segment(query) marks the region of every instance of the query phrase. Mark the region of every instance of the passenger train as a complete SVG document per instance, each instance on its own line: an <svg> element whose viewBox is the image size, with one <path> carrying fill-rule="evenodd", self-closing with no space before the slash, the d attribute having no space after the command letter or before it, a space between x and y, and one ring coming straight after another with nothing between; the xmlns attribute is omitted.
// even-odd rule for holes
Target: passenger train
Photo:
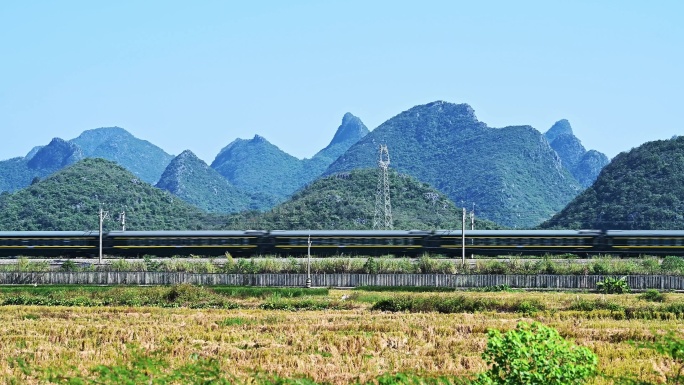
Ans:
<svg viewBox="0 0 684 385"><path fill-rule="evenodd" d="M102 252L107 255L126 257L139 257L144 255L167 256L217 256L227 254L237 257L249 257L262 255L301 256L310 252L313 256L350 255L368 256L387 255L414 257L425 253L446 255L452 257L461 255L463 242L461 230L408 231L338 230L298 230L294 231L272 230L247 230L243 231L111 231L102 234ZM600 254L629 255L684 255L684 231L674 230L577 230L465 230L465 250L468 255L483 255L494 256L517 255L573 254L581 256ZM28 231L24 232L0 232L0 257L19 256L54 257L92 257L99 254L100 238L98 231Z"/></svg>

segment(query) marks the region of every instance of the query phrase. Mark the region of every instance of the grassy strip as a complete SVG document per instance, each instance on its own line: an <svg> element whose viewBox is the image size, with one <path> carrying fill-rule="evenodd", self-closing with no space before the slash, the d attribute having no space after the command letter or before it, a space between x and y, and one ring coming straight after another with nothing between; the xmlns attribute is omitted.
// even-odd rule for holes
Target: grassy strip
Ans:
<svg viewBox="0 0 684 385"><path fill-rule="evenodd" d="M424 286L360 286L353 289L357 291L378 292L405 292L416 293L439 292L450 292L463 291L450 287ZM469 289L466 291L481 292L512 292L520 290L513 289L506 285L498 285L494 286L489 286Z"/></svg>
<svg viewBox="0 0 684 385"><path fill-rule="evenodd" d="M433 312L449 314L458 313L492 312L509 313L520 313L524 315L533 315L544 311L549 315L564 317L572 316L576 318L628 320L673 320L684 319L684 303L671 303L659 305L646 304L639 306L625 306L616 302L599 299L592 301L580 298L568 306L560 306L550 309L543 303L535 298L509 299L459 296L421 296L399 295L388 298L380 299L372 305L371 310L380 311L420 313Z"/></svg>
<svg viewBox="0 0 684 385"><path fill-rule="evenodd" d="M436 292L455 292L454 288L447 287L425 286L360 286L352 289L356 291L379 292L409 292L413 293Z"/></svg>
<svg viewBox="0 0 684 385"><path fill-rule="evenodd" d="M20 357L11 358L11 362L22 371L22 375L9 378L9 383L23 383L29 380L58 384L89 384L108 385L131 384L173 384L180 383L190 385L237 385L241 384L260 385L318 385L329 384L325 382L317 382L309 378L289 378L267 373L256 373L249 379L241 380L224 373L218 360L205 358L195 354L191 362L175 367L163 357L168 352L145 352L134 346L129 346L128 359L118 359L115 365L97 365L89 369L87 374L72 373L74 368L65 369L60 367L38 368L33 367ZM412 373L388 373L364 382L356 382L355 385L463 385L471 383L468 379L451 376L428 377Z"/></svg>
<svg viewBox="0 0 684 385"><path fill-rule="evenodd" d="M577 263L576 259L558 260L556 256L538 257L513 257L506 260L476 259L474 266L469 262L463 267L459 260L445 259L440 255L430 255L426 254L417 259L397 258L390 256L376 258L354 257L341 257L322 258L313 260L310 267L313 274L353 273L392 274L424 274L431 273L454 274L556 274L579 275L593 274L610 275L655 275L659 274L684 275L684 259L676 256L668 256L662 259L651 257L636 259L628 259L605 257L588 260ZM59 267L52 266L46 262L37 262L21 257L16 264L0 264L0 271L15 272L43 272L56 269L63 271L139 271L205 273L234 273L247 274L270 273L293 273L304 274L307 270L307 263L304 259L284 258L269 258L235 259L231 258L190 260L177 258L154 260L147 258L143 261L132 261L121 259L112 260L110 264L102 266L93 265L79 266L70 261L65 262Z"/></svg>
<svg viewBox="0 0 684 385"><path fill-rule="evenodd" d="M242 298L266 298L275 295L287 298L294 298L306 296L327 296L329 293L329 289L325 288L283 288L261 287L248 287L226 286L219 286L217 287L212 287L212 290L217 293L231 297Z"/></svg>
<svg viewBox="0 0 684 385"><path fill-rule="evenodd" d="M168 307L217 308L230 309L240 307L234 302L229 300L226 296L218 294L208 288L186 284L171 286L143 287L96 287L92 286L78 287L36 287L6 288L0 295L0 305L76 306L92 307L107 306L145 306Z"/></svg>
<svg viewBox="0 0 684 385"><path fill-rule="evenodd" d="M371 310L398 312L406 311L411 312L434 312L450 314L451 313L467 313L495 311L498 312L517 312L525 314L532 314L545 309L545 305L539 301L534 299L526 299L510 301L504 301L499 299L485 298L473 298L460 295L453 297L431 296L426 297L404 296L399 296L379 301L372 306Z"/></svg>

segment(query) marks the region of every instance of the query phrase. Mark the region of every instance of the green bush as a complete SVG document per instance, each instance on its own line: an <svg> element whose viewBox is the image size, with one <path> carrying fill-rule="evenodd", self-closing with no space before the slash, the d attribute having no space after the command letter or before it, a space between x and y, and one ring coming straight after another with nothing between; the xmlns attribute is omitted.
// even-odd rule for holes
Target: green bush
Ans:
<svg viewBox="0 0 684 385"><path fill-rule="evenodd" d="M483 356L486 362L491 365L490 369L478 377L474 384L531 385L562 385L581 384L596 373L596 368L598 361L597 356L588 349L574 345L560 336L556 330L536 322L531 324L520 322L515 329L503 334L497 330L488 331L489 340Z"/></svg>
<svg viewBox="0 0 684 385"><path fill-rule="evenodd" d="M667 297L665 293L662 293L655 289L650 289L640 295L639 294L639 298L646 301L659 302L664 302L666 298Z"/></svg>
<svg viewBox="0 0 684 385"><path fill-rule="evenodd" d="M612 277L608 277L601 281L597 282L596 289L599 292L606 294L621 294L628 293L631 291L625 277L619 278Z"/></svg>
<svg viewBox="0 0 684 385"><path fill-rule="evenodd" d="M676 274L684 274L684 258L676 256L668 256L664 258L661 264L661 268L664 272Z"/></svg>
<svg viewBox="0 0 684 385"><path fill-rule="evenodd" d="M370 274L377 274L379 270L378 262L373 258L369 257L366 261L363 267L365 273Z"/></svg>

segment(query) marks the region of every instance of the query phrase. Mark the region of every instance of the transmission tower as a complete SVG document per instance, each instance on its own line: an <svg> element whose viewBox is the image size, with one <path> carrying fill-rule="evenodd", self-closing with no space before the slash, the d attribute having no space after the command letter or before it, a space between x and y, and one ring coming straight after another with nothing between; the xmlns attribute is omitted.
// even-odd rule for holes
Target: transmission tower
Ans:
<svg viewBox="0 0 684 385"><path fill-rule="evenodd" d="M380 229L393 230L393 225L390 196L390 188L388 174L388 168L390 161L389 153L386 145L380 145L378 165L379 167L374 217L373 225L373 229Z"/></svg>

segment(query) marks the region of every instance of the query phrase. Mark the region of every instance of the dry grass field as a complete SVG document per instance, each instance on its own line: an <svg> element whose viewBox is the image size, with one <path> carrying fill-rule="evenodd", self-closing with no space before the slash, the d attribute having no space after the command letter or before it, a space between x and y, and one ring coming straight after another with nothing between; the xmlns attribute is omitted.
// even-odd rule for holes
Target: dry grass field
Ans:
<svg viewBox="0 0 684 385"><path fill-rule="evenodd" d="M672 362L650 350L640 349L628 341L649 341L656 334L674 331L682 338L683 320L616 319L606 310L580 311L563 309L578 301L607 301L625 306L644 305L636 294L614 295L563 293L457 293L474 298L495 298L506 301L523 298L537 301L546 309L532 314L491 312L447 314L431 313L389 313L370 310L372 300L396 294L331 290L328 297L338 299L344 297L353 304L346 310L293 311L258 309L259 299L241 299L242 308L232 310L143 307L74 307L6 306L0 308L0 378L6 384L13 378L22 383L40 383L35 377L25 375L10 360L21 356L33 368L56 368L68 373L85 373L98 364L112 365L129 356L131 345L146 351L157 351L173 366L179 366L196 357L217 358L224 373L246 380L258 372L288 377L307 377L319 382L343 384L372 379L384 373L411 372L428 376L451 375L471 376L486 369L481 356L487 342L486 331L491 328L506 330L514 328L517 322L535 320L557 329L561 335L589 348L599 356L599 371L609 375L632 374L636 377L656 383L664 381L664 375L674 369ZM669 293L667 300L671 303L684 302L684 295ZM595 378L589 383L598 384L612 383L604 378ZM433 295L450 296L454 293L405 294L419 296Z"/></svg>

